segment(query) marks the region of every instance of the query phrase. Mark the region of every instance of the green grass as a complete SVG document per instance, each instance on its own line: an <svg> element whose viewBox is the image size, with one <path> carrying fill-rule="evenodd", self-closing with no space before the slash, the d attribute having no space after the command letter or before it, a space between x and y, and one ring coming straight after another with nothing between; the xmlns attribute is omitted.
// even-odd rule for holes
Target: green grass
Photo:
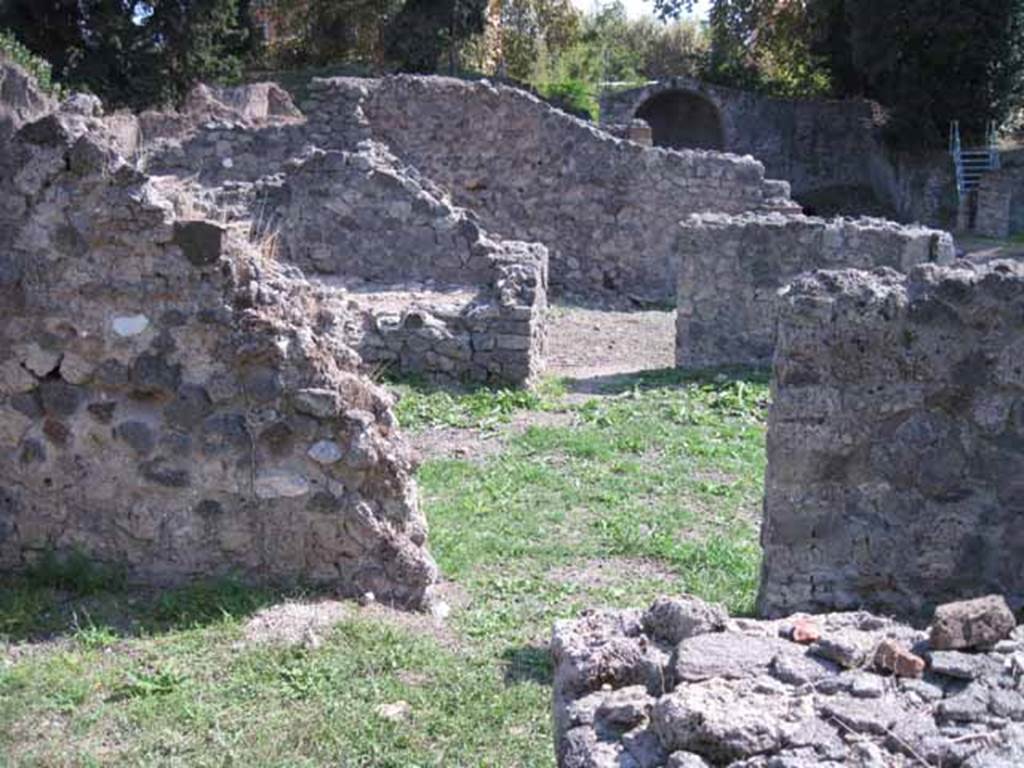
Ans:
<svg viewBox="0 0 1024 768"><path fill-rule="evenodd" d="M0 634L17 644L0 653L0 765L347 766L551 766L550 663L544 647L553 621L596 605L642 606L661 592L685 590L726 603L735 613L751 610L757 575L756 517L763 471L765 382L754 378L692 379L662 371L617 382L614 396L569 404L563 397L565 383L548 383L539 393L478 391L456 395L405 385L398 415L408 430L438 426L498 430L512 417L543 409L568 413L558 424L503 432L504 450L480 462L437 460L424 464L419 485L431 528L430 546L448 580L454 608L446 629L353 609L313 650L247 643L242 630L247 616L283 596L227 581L153 595L113 589L74 594L67 579L10 581L0 592ZM408 717L388 719L381 706L406 702Z"/></svg>

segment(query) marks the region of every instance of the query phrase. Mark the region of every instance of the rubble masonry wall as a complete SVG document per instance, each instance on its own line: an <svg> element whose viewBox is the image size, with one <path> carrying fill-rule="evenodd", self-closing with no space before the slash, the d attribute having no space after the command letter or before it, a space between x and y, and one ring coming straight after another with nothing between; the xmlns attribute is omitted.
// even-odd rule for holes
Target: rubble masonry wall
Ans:
<svg viewBox="0 0 1024 768"><path fill-rule="evenodd" d="M963 263L955 267L918 266L907 277L891 270L819 272L796 280L781 301L768 438L768 463L762 537L764 556L759 601L760 612L773 617L797 610L865 607L911 617L942 601L992 592L1005 594L1014 610L1024 605L1024 574L1019 566L1024 546L1024 360L1024 263L1004 261L981 267Z"/></svg>
<svg viewBox="0 0 1024 768"><path fill-rule="evenodd" d="M920 227L907 227L878 219L823 219L800 216L701 214L684 221L679 239L680 263L677 326L677 366L695 369L723 366L770 366L775 345L775 319L779 290L800 273L817 269L890 267L904 272L923 262L949 263L955 255L950 234Z"/></svg>

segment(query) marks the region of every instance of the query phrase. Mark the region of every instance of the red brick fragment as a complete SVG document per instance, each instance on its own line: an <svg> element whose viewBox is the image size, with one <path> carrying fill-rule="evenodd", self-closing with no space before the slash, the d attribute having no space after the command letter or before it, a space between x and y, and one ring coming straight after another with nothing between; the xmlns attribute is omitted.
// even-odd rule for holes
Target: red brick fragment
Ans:
<svg viewBox="0 0 1024 768"><path fill-rule="evenodd" d="M902 647L898 642L891 639L886 639L879 644L875 652L874 663L877 669L890 672L899 677L918 678L923 674L926 665L925 660Z"/></svg>
<svg viewBox="0 0 1024 768"><path fill-rule="evenodd" d="M791 632L790 637L794 642L805 645L809 645L818 641L821 636L821 631L817 624L810 620L806 619L797 619L794 623Z"/></svg>

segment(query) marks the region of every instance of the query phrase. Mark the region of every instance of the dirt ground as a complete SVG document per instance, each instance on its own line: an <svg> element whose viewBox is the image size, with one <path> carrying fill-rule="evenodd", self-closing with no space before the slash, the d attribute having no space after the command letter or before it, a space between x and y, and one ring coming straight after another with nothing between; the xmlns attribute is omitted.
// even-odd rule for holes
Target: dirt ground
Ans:
<svg viewBox="0 0 1024 768"><path fill-rule="evenodd" d="M615 311L558 304L550 309L548 323L547 374L570 379L570 390L591 386L594 393L598 393L601 381L606 378L640 371L673 367L674 363L676 311Z"/></svg>
<svg viewBox="0 0 1024 768"><path fill-rule="evenodd" d="M963 251L969 260L980 263L1004 258L1019 259L1024 258L1024 243L969 236L956 236L956 248Z"/></svg>
<svg viewBox="0 0 1024 768"><path fill-rule="evenodd" d="M627 311L591 308L563 304L551 307L548 319L548 348L545 375L563 379L568 391L565 399L569 404L604 394L625 377L641 371L674 367L675 327L675 311ZM463 429L441 426L406 434L423 459L454 458L481 461L501 451L508 436L519 434L532 426L570 426L575 418L571 412L525 411L515 415L509 423L493 430Z"/></svg>

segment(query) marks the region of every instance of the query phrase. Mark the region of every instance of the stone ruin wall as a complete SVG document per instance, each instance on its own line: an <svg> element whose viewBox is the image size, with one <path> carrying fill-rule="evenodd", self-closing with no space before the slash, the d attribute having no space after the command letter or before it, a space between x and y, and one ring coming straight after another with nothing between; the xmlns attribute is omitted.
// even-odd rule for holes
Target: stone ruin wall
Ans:
<svg viewBox="0 0 1024 768"><path fill-rule="evenodd" d="M710 103L719 116L724 151L751 155L763 163L768 176L789 181L795 200L814 209L841 206L838 212L889 216L905 222L923 222L930 226L949 228L955 224L957 206L953 165L947 152L900 152L887 149L880 132L882 114L879 105L863 100L783 99L706 83L691 78L677 77L654 82L638 88L607 92L601 96L601 121L609 125L629 123L644 104L660 95L675 92L695 94Z"/></svg>
<svg viewBox="0 0 1024 768"><path fill-rule="evenodd" d="M55 108L55 101L37 88L30 75L18 67L0 65L0 142L6 142L23 125L40 117Z"/></svg>
<svg viewBox="0 0 1024 768"><path fill-rule="evenodd" d="M635 117L638 109L656 96L678 92L699 94L718 111L725 151L751 155L761 161L770 175L789 181L795 196L832 187L871 186L863 158L877 149L870 127L874 124L874 104L864 100L819 100L783 99L701 82L692 78L678 77L655 82L639 88L608 92L601 97L601 122L612 124L625 124Z"/></svg>
<svg viewBox="0 0 1024 768"><path fill-rule="evenodd" d="M905 277L891 270L820 272L797 279L781 301L768 439L768 463L762 535L764 558L758 608L763 615L778 616L792 611L862 607L912 616L945 599L995 592L1005 595L1014 609L1024 607L1024 575L1019 562L1024 549L1024 303L1024 264L1005 260L982 267L964 263L948 268L924 264Z"/></svg>
<svg viewBox="0 0 1024 768"><path fill-rule="evenodd" d="M359 351L368 369L423 375L434 380L519 385L531 383L542 370L545 347L544 318L547 302L547 251L542 245L498 239L482 229L466 211L451 206L444 191L373 139L354 103L328 124L308 123L279 89L266 83L239 89L198 88L168 133L165 114L142 115L142 133L153 137L145 164L153 172L188 179L210 212L247 225L258 240L269 242L277 258L301 267L310 278L349 292L354 321L347 326L349 343ZM256 89L252 104L238 95Z"/></svg>
<svg viewBox="0 0 1024 768"><path fill-rule="evenodd" d="M417 504L414 455L397 431L389 395L356 373L359 356L344 344L345 298L313 286L296 270L267 258L236 230L196 216L189 190L176 179L150 177L138 171L113 149L117 139L86 98L84 112L65 110L24 126L13 140L0 144L0 398L0 570L22 570L46 551L77 552L127 568L130 578L161 583L231 572L255 579L328 583L347 595L371 591L383 602L422 607L438 572L425 547L426 524ZM123 136L123 118L113 132Z"/></svg>
<svg viewBox="0 0 1024 768"><path fill-rule="evenodd" d="M613 292L663 300L672 298L675 282L672 249L676 223L687 214L707 210L739 211L792 208L786 182L765 180L763 168L756 160L709 152L669 152L619 140L517 89L445 78L400 76L377 79L342 78L313 81L307 100L299 105L306 118L297 118L278 103L273 122L250 125L205 106L215 91L193 103L193 113L209 117L195 120L179 136L167 141L143 121L143 134L153 138L146 153L150 172L196 177L226 201L247 198L247 211L264 210L254 181L287 172L291 161L311 146L326 150L356 151L360 143L371 139L385 145L409 174L431 179L454 204L469 210L492 237L543 243L550 253L550 281L554 290L582 293Z"/></svg>
<svg viewBox="0 0 1024 768"><path fill-rule="evenodd" d="M694 370L722 366L770 366L775 346L775 321L779 291L801 273L818 269L890 267L904 272L923 262L950 263L956 254L950 234L920 227L906 227L879 219L824 219L779 214L730 216L719 214L699 214L684 220L678 243L680 259L676 352L677 366Z"/></svg>
<svg viewBox="0 0 1024 768"><path fill-rule="evenodd" d="M349 336L367 364L438 379L518 385L532 382L542 370L546 341L544 322L547 288L547 251L542 245L492 239L465 211L452 207L432 183L402 165L381 145L363 141L358 152L316 151L296 162L267 203L279 222L281 258L302 268L307 274L341 279L362 311L363 322Z"/></svg>
<svg viewBox="0 0 1024 768"><path fill-rule="evenodd" d="M676 223L689 213L707 210L738 212L790 205L787 183L765 181L763 166L753 158L698 151L676 152L644 147L617 139L526 94L508 87L441 78L396 77L373 81L338 79L321 82L311 97L312 114L332 122L336 103L349 110L354 90L366 92L359 105L375 137L450 193L455 203L473 211L487 228L504 236L540 242L549 248L551 288L564 292L591 293L606 291L658 300L672 299L675 280L674 240Z"/></svg>

